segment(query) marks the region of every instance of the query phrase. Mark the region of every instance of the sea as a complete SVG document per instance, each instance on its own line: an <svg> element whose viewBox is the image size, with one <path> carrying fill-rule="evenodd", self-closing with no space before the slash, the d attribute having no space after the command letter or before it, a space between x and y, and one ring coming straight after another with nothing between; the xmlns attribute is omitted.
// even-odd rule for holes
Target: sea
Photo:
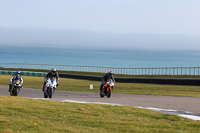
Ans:
<svg viewBox="0 0 200 133"><path fill-rule="evenodd" d="M70 48L36 47L32 46L26 47L27 46L22 47L18 46L0 46L0 63L16 63L37 64L41 64L64 65L87 66L117 67L118 68L141 68L164 67L200 67L200 51L191 51L183 50L185 51L171 50L128 50L122 49L124 50L114 49L86 49Z"/></svg>

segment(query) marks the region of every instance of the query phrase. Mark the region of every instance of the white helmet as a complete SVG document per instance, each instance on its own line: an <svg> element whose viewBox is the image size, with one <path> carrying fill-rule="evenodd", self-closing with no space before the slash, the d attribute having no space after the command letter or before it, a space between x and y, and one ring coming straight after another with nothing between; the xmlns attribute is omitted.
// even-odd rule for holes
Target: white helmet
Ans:
<svg viewBox="0 0 200 133"><path fill-rule="evenodd" d="M52 68L51 70L52 72L56 72L56 68Z"/></svg>
<svg viewBox="0 0 200 133"><path fill-rule="evenodd" d="M112 75L112 71L110 69L108 72L108 75Z"/></svg>

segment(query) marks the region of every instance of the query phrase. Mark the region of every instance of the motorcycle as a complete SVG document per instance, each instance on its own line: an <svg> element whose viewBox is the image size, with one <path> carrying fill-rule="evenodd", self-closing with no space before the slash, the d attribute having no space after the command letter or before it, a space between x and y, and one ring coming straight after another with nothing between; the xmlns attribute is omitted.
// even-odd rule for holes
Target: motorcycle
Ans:
<svg viewBox="0 0 200 133"><path fill-rule="evenodd" d="M111 94L112 91L114 87L114 83L112 79L111 79L107 82L106 83L103 87L101 91L100 89L100 97L103 98L105 96L107 96L107 98L110 98Z"/></svg>
<svg viewBox="0 0 200 133"><path fill-rule="evenodd" d="M20 90L22 87L21 81L20 81L18 76L13 80L12 85L13 86L10 91L10 96L17 96L19 94Z"/></svg>
<svg viewBox="0 0 200 133"><path fill-rule="evenodd" d="M56 88L57 84L56 79L53 77L49 78L48 78L46 82L46 84L44 88L44 98L49 98L47 97L52 98L52 96Z"/></svg>

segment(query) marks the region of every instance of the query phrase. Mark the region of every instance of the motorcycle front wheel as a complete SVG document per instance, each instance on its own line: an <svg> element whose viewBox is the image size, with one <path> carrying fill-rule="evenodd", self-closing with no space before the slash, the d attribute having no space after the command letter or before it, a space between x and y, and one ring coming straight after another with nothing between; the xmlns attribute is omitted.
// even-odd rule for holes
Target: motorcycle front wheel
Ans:
<svg viewBox="0 0 200 133"><path fill-rule="evenodd" d="M15 87L11 90L11 96L17 96L18 94L18 89L19 88Z"/></svg>
<svg viewBox="0 0 200 133"><path fill-rule="evenodd" d="M110 98L111 94L111 89L109 89L107 93L107 98Z"/></svg>
<svg viewBox="0 0 200 133"><path fill-rule="evenodd" d="M50 88L49 91L49 98L52 98L53 88Z"/></svg>

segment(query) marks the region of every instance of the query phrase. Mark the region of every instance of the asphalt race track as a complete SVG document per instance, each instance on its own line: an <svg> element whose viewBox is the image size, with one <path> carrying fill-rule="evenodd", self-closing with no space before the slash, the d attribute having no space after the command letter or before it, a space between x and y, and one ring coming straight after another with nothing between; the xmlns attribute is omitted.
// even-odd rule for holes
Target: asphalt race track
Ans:
<svg viewBox="0 0 200 133"><path fill-rule="evenodd" d="M124 94L113 94L112 93L111 98L103 97L105 98L100 98L99 93L76 92L66 91L62 91L56 90L52 97L52 100L65 101L75 102L88 103L110 104L117 105L129 106L145 108L146 109L150 109L155 111L160 112L175 114L191 115L198 116L200 120L200 98L198 97L186 97L168 96L164 96L144 95ZM42 90L38 89L26 88L22 88L18 96L22 97L37 98L43 98L43 94ZM9 96L8 87L9 86L0 86L0 96Z"/></svg>

